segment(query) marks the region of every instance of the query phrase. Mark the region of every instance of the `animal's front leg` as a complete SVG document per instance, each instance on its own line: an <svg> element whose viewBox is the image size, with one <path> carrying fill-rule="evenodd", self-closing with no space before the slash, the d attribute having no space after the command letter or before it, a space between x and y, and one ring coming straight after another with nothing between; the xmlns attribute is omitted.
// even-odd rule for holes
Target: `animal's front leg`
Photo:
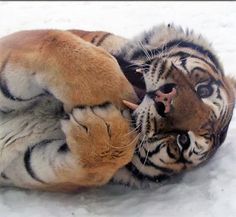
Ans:
<svg viewBox="0 0 236 217"><path fill-rule="evenodd" d="M16 33L1 39L0 40L0 72L1 76L0 83L0 97L1 103L0 110L6 112L23 107L27 107L32 102L43 96L50 94L62 102L67 111L71 111L73 107L80 104L89 105L101 104L105 101L110 101L116 105L122 107L122 99L132 100L136 99L134 91L122 72L117 62L110 54L99 48L79 38L68 32L51 30L52 31L29 31Z"/></svg>
<svg viewBox="0 0 236 217"><path fill-rule="evenodd" d="M78 170L69 167L59 168L58 173L60 179L64 179L65 183L71 182L76 184L79 186L98 186L107 183L117 170L126 164L131 160L137 140L136 134L131 130L129 121L123 116L119 110L109 103L104 104L99 106L74 108L68 120L62 120L62 128L66 136L67 144L77 163Z"/></svg>

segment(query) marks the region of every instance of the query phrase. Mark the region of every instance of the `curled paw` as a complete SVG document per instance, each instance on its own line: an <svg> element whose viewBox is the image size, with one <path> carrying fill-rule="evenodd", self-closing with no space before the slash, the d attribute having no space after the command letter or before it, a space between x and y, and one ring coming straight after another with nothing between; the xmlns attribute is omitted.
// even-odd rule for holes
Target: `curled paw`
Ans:
<svg viewBox="0 0 236 217"><path fill-rule="evenodd" d="M69 115L69 119L61 121L62 129L66 137L67 143L71 150L78 155L80 159L88 165L97 165L102 162L105 163L112 163L118 167L124 166L127 163L132 159L133 153L136 143L136 135L131 128L129 120L113 105L109 103L105 103L97 106L81 106L75 107Z"/></svg>

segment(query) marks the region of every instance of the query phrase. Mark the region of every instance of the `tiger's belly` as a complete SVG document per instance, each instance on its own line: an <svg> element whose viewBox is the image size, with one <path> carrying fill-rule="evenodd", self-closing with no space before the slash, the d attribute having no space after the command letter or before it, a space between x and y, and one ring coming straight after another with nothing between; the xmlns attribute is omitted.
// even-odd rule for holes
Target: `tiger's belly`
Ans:
<svg viewBox="0 0 236 217"><path fill-rule="evenodd" d="M15 165L15 160L19 161L19 156L21 156L25 153L27 149L40 142L44 140L66 140L62 131L61 131L59 118L60 120L62 113L61 111L62 107L60 103L51 97L43 97L39 100L29 104L29 108L20 111L8 113L0 113L0 185L11 184L5 175L5 171L9 171L6 173L13 173L12 176L14 176L14 168L12 169L13 165ZM21 165L17 169L17 175L19 178L19 172ZM23 168L24 162L22 159L22 166ZM24 175L22 173L22 178ZM24 173L24 170L21 171Z"/></svg>

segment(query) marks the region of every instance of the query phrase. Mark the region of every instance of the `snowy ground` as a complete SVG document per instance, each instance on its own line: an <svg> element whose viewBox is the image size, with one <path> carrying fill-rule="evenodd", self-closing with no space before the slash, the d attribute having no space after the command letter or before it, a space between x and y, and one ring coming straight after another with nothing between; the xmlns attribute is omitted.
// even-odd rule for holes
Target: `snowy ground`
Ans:
<svg viewBox="0 0 236 217"><path fill-rule="evenodd" d="M210 162L204 166L188 173L171 183L151 190L134 190L120 186L108 186L97 189L84 190L77 194L66 194L33 192L16 189L0 189L0 217L70 217L95 216L133 216L186 217L236 217L236 116L234 115L226 142ZM147 29L156 24L174 22L183 26L192 28L206 36L213 44L224 65L227 74L236 75L236 43L235 39L236 31L236 2L110 2L0 2L0 36L16 31L26 29L49 28L58 28L62 29L75 28L91 30L101 30L110 31L127 37L131 37L143 30Z"/></svg>

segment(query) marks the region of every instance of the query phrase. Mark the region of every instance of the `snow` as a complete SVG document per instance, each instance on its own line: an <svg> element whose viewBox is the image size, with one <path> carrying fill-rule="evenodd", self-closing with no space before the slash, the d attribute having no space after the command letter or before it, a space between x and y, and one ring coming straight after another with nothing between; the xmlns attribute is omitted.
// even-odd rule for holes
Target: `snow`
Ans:
<svg viewBox="0 0 236 217"><path fill-rule="evenodd" d="M108 185L101 188L82 190L77 193L69 194L37 192L11 188L0 188L0 217L38 217L45 216L49 217L106 216L132 216L187 217L236 217L236 147L235 143L236 137L236 115L234 115L225 143L211 160L204 166L191 171L158 188L139 190L117 185ZM45 28L64 29L76 28L80 29L109 31L127 37L132 37L141 31L146 30L157 24L173 22L184 27L189 27L202 34L211 41L224 65L226 74L236 75L236 64L234 63L236 55L236 45L235 41L236 29L235 13L236 7L236 2L0 2L0 36L21 30Z"/></svg>

